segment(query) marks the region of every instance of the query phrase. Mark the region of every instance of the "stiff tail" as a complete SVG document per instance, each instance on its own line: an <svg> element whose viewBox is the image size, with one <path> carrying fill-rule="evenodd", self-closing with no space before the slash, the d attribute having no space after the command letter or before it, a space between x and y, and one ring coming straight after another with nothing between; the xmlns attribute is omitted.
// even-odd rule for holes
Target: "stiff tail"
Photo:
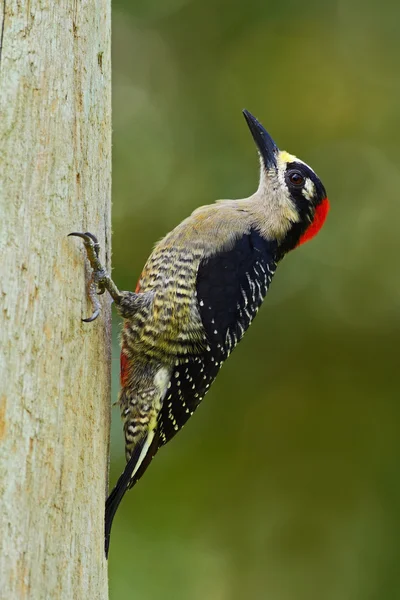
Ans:
<svg viewBox="0 0 400 600"><path fill-rule="evenodd" d="M159 432L153 430L137 444L122 474L119 478L117 483L107 499L105 507L105 554L107 559L108 557L111 529L113 520L119 505L126 491L132 487L138 481L145 471L150 463L158 448L159 440Z"/></svg>

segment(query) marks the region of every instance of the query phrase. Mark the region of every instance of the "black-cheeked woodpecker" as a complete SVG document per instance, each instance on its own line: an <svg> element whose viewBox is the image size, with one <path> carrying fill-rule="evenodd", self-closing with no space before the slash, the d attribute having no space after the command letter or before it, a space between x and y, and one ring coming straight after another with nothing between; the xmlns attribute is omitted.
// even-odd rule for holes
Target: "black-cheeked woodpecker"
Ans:
<svg viewBox="0 0 400 600"><path fill-rule="evenodd" d="M279 149L261 124L245 109L244 115L257 147L261 165L258 190L248 198L237 200L223 200L197 209L156 245L143 270L135 292L120 292L98 260L99 249L96 237L89 233L72 233L83 239L93 271L89 292L95 309L90 321L98 316L100 306L95 293L109 291L124 322L121 345L121 388L119 401L124 427L127 465L106 503L105 526L105 547L107 555L112 521L122 497L142 476L156 452L180 430L202 401L224 362L245 333L263 301L277 266L286 253L315 235L323 225L329 206L324 186L311 168L299 159Z"/></svg>

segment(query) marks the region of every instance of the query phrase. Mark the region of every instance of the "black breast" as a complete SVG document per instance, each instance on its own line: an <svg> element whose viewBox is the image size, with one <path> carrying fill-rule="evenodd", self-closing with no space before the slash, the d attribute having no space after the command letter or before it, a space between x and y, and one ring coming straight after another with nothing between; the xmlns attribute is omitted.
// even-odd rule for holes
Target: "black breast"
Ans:
<svg viewBox="0 0 400 600"><path fill-rule="evenodd" d="M160 445L165 444L186 422L207 392L223 363L244 334L257 312L264 298L276 268L276 247L273 243L265 241L257 231L253 230L236 242L232 249L221 252L201 262L198 272L197 283L197 295L199 310L208 341L207 349L200 355L184 358L175 366L160 416Z"/></svg>

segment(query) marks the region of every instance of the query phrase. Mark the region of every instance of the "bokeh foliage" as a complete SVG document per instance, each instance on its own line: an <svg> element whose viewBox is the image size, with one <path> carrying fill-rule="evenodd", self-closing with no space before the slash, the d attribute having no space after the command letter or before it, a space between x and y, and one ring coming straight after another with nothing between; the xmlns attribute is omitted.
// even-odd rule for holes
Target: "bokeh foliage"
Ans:
<svg viewBox="0 0 400 600"><path fill-rule="evenodd" d="M399 570L400 534L399 338L400 330L399 225L400 221L398 139L400 120L399 38L400 4L358 0L287 2L224 0L113 0L113 252L114 278L123 289L133 289L152 245L196 207L215 199L248 196L257 186L258 164L254 146L240 111L244 106L260 118L279 145L309 162L325 182L332 208L327 224L318 238L287 257L279 268L262 310L244 340L232 355L196 415L171 443L163 448L138 486L126 496L115 521L110 552L110 598L182 600L392 600L400 598ZM122 431L117 407L113 413L111 480L113 484L124 466ZM114 400L118 385L118 349L114 343Z"/></svg>

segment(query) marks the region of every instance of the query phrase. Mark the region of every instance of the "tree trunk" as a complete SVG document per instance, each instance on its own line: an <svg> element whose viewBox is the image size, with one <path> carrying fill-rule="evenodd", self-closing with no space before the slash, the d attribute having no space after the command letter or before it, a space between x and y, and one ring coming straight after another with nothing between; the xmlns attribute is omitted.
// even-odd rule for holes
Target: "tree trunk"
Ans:
<svg viewBox="0 0 400 600"><path fill-rule="evenodd" d="M102 297L103 313L92 325L79 321L92 313L86 294L84 249L81 240L66 237L70 231L91 231L99 236L103 261L109 263L110 249L111 90L110 63L110 0L0 0L0 269L0 597L9 600L107 599L107 568L104 552L104 505L107 481L110 405L110 304L106 296Z"/></svg>

